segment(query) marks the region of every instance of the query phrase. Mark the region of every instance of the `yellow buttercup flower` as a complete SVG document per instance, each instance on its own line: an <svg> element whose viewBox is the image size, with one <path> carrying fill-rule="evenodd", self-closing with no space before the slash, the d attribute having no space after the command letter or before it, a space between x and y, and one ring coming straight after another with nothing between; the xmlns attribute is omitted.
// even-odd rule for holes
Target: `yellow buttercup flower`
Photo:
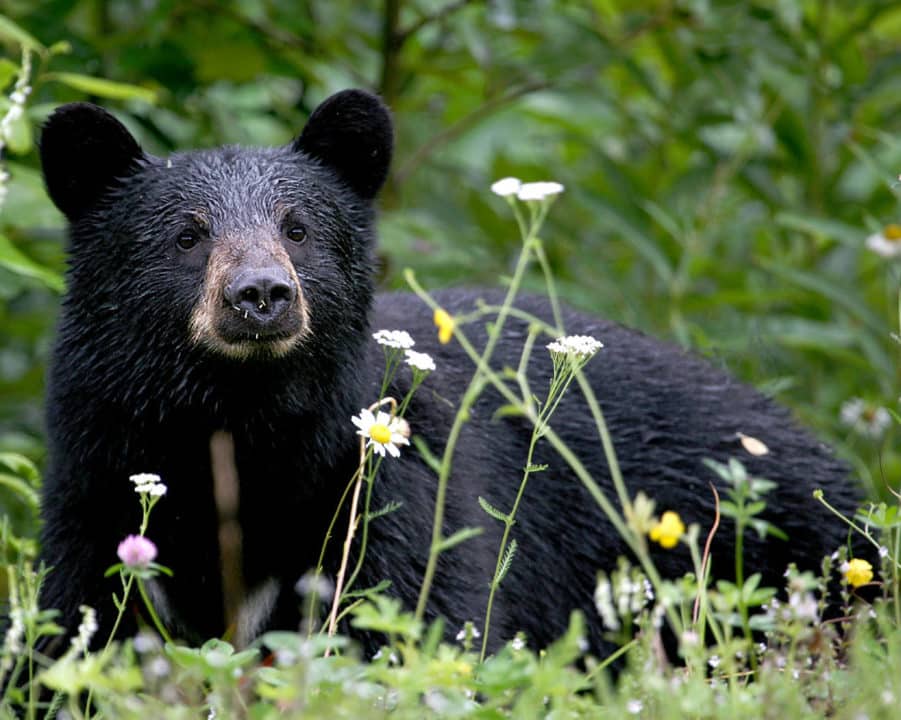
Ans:
<svg viewBox="0 0 901 720"><path fill-rule="evenodd" d="M868 584L873 578L873 572L872 565L867 561L862 559L854 558L845 563L843 570L846 582L855 588Z"/></svg>
<svg viewBox="0 0 901 720"><path fill-rule="evenodd" d="M680 517L675 511L665 511L660 520L649 532L649 536L651 540L660 544L663 548L668 549L674 548L685 531L685 526Z"/></svg>
<svg viewBox="0 0 901 720"><path fill-rule="evenodd" d="M455 322L452 316L442 308L436 308L434 312L434 323L438 328L438 333L439 341L443 344L447 344L452 338Z"/></svg>

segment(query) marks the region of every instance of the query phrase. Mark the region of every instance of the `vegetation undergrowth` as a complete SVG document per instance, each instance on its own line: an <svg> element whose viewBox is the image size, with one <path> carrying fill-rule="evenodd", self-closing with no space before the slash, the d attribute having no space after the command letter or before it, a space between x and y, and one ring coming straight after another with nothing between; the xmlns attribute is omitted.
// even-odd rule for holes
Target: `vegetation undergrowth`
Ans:
<svg viewBox="0 0 901 720"><path fill-rule="evenodd" d="M838 547L818 574L787 570L784 588L761 588L759 577L744 571L741 543L736 547L734 583L711 577L706 560L711 537L682 524L675 508L656 508L653 498L629 495L619 473L600 405L579 373L585 362L603 362L603 350L584 340L566 339L558 309L551 325L527 316L531 328L517 367L496 371L491 365L493 339L479 352L467 339L466 326L486 322L490 338L498 338L507 317L524 315L511 304L529 268L536 268L554 308L559 308L550 260L539 235L557 188L546 184L532 196L515 181L495 188L507 197L521 232L522 250L502 306L482 306L470 317L451 317L434 303L411 272L406 280L432 308L443 340L461 343L475 368L454 428L465 422L465 410L489 384L504 395L508 408L534 424L530 452L539 440L552 444L574 469L639 560L597 577L595 606L619 649L609 657L586 656L583 618L574 614L568 631L548 649L535 651L524 637L513 638L494 654L487 653L493 601L448 643L441 623L426 625L423 612L441 553L479 532L470 527L443 538L441 513L456 433L441 457L431 458L440 484L428 570L417 608L404 609L381 592L385 587L361 588L355 585L365 554L367 525L395 508L369 506L380 464L397 452L429 452L402 418L410 398L384 398L390 378L405 363L415 371L414 392L434 367L399 330L380 334L387 363L382 393L354 419L361 436L359 470L346 486L352 521L333 534L344 542L359 538L363 551L334 583L314 572L299 585L307 620L300 632L268 633L246 649L217 638L196 649L170 640L158 620L124 643L97 637L90 607L64 655L53 662L39 653L42 641L58 634L54 612L37 606L38 588L46 570L35 566L36 548L31 536L14 533L4 517L2 541L11 611L0 654L0 716L98 718L523 717L761 718L895 718L899 699L894 680L901 669L901 521L898 498L868 506L848 521L850 530L877 546L881 565L875 568ZM21 43L21 62L0 65L1 77L15 81L2 105L2 139L14 154L31 146L30 120L23 114L33 79L52 81L105 98L136 98L142 89L68 73L49 73L48 65L68 49L62 43L47 48L5 21L1 31ZM118 549L121 562L109 570L122 578L119 611L136 596L154 617L144 583L166 568L154 562L152 507L165 499L164 479L136 475L144 522ZM583 394L615 478L616 498L606 497L553 431L553 413L564 392ZM737 458L712 466L729 488L713 521L735 524L739 539L747 532L777 532L758 521L770 487L766 479L751 477ZM505 527L490 588L492 599L514 562L523 562L511 531L525 487L541 469L526 456L517 501L508 509L481 502L488 519ZM31 513L36 509L40 479L37 467L23 455L0 453L0 480ZM672 582L660 578L647 552L650 542L666 547L688 543L695 572ZM6 270L58 290L62 279L0 236L0 259ZM355 627L383 633L387 644L375 658L363 658L338 628L348 617ZM848 404L841 420L862 436L892 421L886 410ZM533 353L551 351L556 369L549 388L530 388L524 371ZM694 270L689 243L673 284L674 302L690 295L683 286ZM838 229L785 213L780 222L823 238ZM841 616L825 619L827 584L841 576ZM676 638L678 662L661 650L664 631ZM676 221L656 205L648 213L666 227ZM662 276L669 276L668 260L647 249ZM755 437L742 439L750 454L767 451ZM874 600L863 603L856 590L870 585L877 592ZM790 276L800 285L815 285L807 273ZM633 230L635 244L652 249L654 244ZM10 178L0 169L0 205Z"/></svg>
<svg viewBox="0 0 901 720"><path fill-rule="evenodd" d="M539 231L562 185L505 179L492 187L509 202L523 238L521 254L501 307L483 305L466 317L453 317L437 305L410 272L408 282L432 310L442 342L459 342L475 367L442 457L429 457L438 477L434 537L418 606L408 610L382 592L386 587L359 588L354 585L365 556L368 525L396 507L372 508L369 502L380 464L404 452L428 452L403 417L412 396L435 369L434 359L412 349L416 341L402 329L379 329L374 336L386 351L383 394L402 365L410 366L415 381L405 398L380 397L351 419L360 437L360 464L342 500L351 504L341 569L333 582L317 569L298 583L298 604L306 608L306 624L296 632L269 632L242 650L219 638L194 649L172 640L156 616L144 583L167 568L156 563L151 510L166 499L164 479L143 473L131 477L143 511L141 526L116 549L121 562L108 570L121 576L120 615L136 594L153 621L132 639L97 638L92 608L82 608L83 621L64 654L54 661L41 656L42 641L59 633L52 610L39 610L36 597L44 569L33 567L34 548L4 530L4 552L19 559L9 566L12 610L0 660L5 689L0 708L6 716L96 718L515 717L759 718L780 714L792 717L895 717L894 677L901 664L901 598L898 593L900 529L899 503L871 505L847 523L879 548L881 568L849 555L845 546L824 559L820 575L788 568L783 596L744 572L741 541L736 544L734 582L711 578L707 559L713 535L703 538L697 524L686 528L674 507L657 514L653 497L630 495L619 470L599 403L580 374L586 362L604 362L599 339L566 335ZM522 561L511 533L527 482L544 468L531 462L537 441L548 441L567 461L628 544L638 564L622 559L614 572L598 574L594 605L619 649L608 657L587 656L583 616L573 613L568 631L549 648L534 651L523 636L512 638L495 653L487 653L493 598L512 564ZM479 393L490 384L509 403L502 411L526 417L534 426L516 501L509 509L479 501L489 520L505 525L487 607L448 642L442 620L427 626L423 613L440 554L480 532L466 527L446 538L440 533L443 503L458 431ZM608 498L553 430L554 412L564 394L577 390L585 396L611 468L617 497ZM726 463L709 463L728 489L711 521L735 523L737 534L779 532L759 518L773 483L749 475L738 457ZM526 315L513 305L526 267L534 261L542 268L554 313L554 325ZM530 329L516 368L492 369L491 354L507 317L527 318ZM668 549L687 542L695 571L674 581L660 577L647 549L652 542ZM353 642L336 631L348 616L353 627L380 633L386 643L374 658L361 658ZM551 352L554 376L542 394L528 383L525 369L535 352ZM21 492L31 498L39 484L36 470L17 456L2 457ZM825 619L827 587L842 577L841 617ZM479 352L467 338L466 326L486 322L489 340ZM758 439L744 436L741 446L751 455L769 451ZM857 597L858 587L877 586L877 598L868 604ZM675 638L678 661L663 650L663 634ZM362 549L351 566L349 548L357 537ZM322 622L318 609L328 604L330 609Z"/></svg>

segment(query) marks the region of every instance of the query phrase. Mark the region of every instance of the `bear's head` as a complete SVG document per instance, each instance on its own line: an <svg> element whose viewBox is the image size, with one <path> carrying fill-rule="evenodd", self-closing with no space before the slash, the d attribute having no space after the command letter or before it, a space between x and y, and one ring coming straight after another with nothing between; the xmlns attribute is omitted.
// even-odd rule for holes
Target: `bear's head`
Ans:
<svg viewBox="0 0 901 720"><path fill-rule="evenodd" d="M70 267L66 314L78 316L77 328L91 327L92 337L103 343L106 325L114 325L117 342L151 343L183 351L185 347L232 361L260 358L281 358L308 344L320 352L347 345L347 333L363 333L372 297L373 200L386 179L394 142L390 113L376 96L352 89L332 96L315 109L302 133L287 147L260 149L230 147L173 154L169 159L147 155L120 121L96 105L79 103L62 106L48 118L39 147L49 196L70 221Z"/></svg>

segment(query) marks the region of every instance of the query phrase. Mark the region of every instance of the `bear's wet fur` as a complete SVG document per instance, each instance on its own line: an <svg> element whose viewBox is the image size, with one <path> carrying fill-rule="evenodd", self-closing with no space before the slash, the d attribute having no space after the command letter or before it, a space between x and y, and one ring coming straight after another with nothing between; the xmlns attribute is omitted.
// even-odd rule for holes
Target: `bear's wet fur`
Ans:
<svg viewBox="0 0 901 720"><path fill-rule="evenodd" d="M387 175L393 143L391 116L376 96L352 89L326 99L293 144L275 149L218 148L157 158L146 154L113 115L91 104L65 105L50 116L42 136L41 153L48 192L70 221L68 286L53 353L47 401L49 461L43 492L42 559L52 567L41 603L61 610L65 627L76 628L83 603L97 608L102 638L111 628L117 579L102 579L122 539L139 527L139 504L128 476L143 472L159 473L169 490L153 512L148 532L174 577L160 579L153 594L172 633L193 643L225 632L209 439L219 430L231 434L240 486L239 520L243 538L242 574L247 590L271 589L258 629L299 627L300 615L295 583L316 564L329 521L358 463L359 438L350 419L378 399L385 356L370 334L381 328L407 330L438 365L418 391L406 415L413 432L439 454L473 368L456 342L439 345L428 307L413 295L374 293L375 198ZM788 562L816 570L823 556L847 541L846 527L811 497L818 486L841 511L852 512L857 496L846 467L774 402L698 357L610 322L565 310L566 332L594 336L606 345L584 370L603 408L630 494L640 491L707 530L715 514L709 483L723 484L702 460L740 458L751 473L776 481L763 516L790 536L787 541L747 534L744 555L748 572L762 572L764 584L779 586ZM491 647L523 630L534 648L560 636L574 607L584 611L593 652L609 651L593 601L597 570L612 570L627 547L569 468L544 442L533 461L549 467L531 477L512 533L520 548L494 604ZM443 616L452 634L468 619L481 625L503 526L480 509L479 495L506 512L517 494L531 429L526 419L497 414L502 398L488 388L470 413L455 453L445 516L445 536L465 527L484 527L484 533L441 555L426 616ZM373 510L398 501L401 508L372 521L358 588L391 580L389 591L411 609L417 601L430 544L437 477L417 451L406 446L399 457L385 459L374 487ZM574 387L551 421L611 499L614 495L601 443L587 407ZM515 366L528 329L521 320L509 319L492 366ZM448 313L465 315L481 297L498 304L499 292L455 289L434 294ZM727 578L733 565L734 533L725 521L713 544L714 574ZM688 551L682 546L652 553L664 577L690 571ZM544 393L552 368L548 353L535 351L529 369L532 389ZM325 572L335 577L343 532L341 523L326 556ZM738 432L760 439L771 451L757 458L742 450ZM519 306L550 321L548 301L525 295ZM412 377L404 366L387 394L403 398ZM485 330L474 323L464 329L480 348ZM358 635L370 653L378 640ZM120 633L136 629L130 614Z"/></svg>

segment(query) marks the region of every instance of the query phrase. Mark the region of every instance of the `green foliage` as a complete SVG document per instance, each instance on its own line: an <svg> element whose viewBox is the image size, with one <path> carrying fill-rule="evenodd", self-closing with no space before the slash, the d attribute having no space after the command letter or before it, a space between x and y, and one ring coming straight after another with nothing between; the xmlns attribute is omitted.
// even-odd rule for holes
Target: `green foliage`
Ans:
<svg viewBox="0 0 901 720"><path fill-rule="evenodd" d="M324 1L164 2L135 4L126 0L5 0L0 41L7 49L0 73L7 92L23 46L39 58L23 141L0 226L14 274L1 274L0 424L3 442L40 456L39 399L46 338L56 301L41 289L42 280L57 288L61 261L57 217L33 178L35 125L59 101L97 99L112 107L152 152L228 143L279 144L292 138L316 103L342 86L363 85L380 90L396 113L398 149L380 220L386 285L404 286L400 271L410 265L428 286L461 282L493 284L515 255L518 244L483 190L502 175L558 179L569 188L566 211L550 218L548 256L563 297L576 304L694 347L792 403L802 418L838 443L875 490L901 477L901 458L891 444L851 434L839 423L839 406L853 396L892 406L900 391L895 349L883 329L894 319L898 265L864 249L866 236L898 218L899 123L895 33L901 25L901 8L881 0L822 4L793 0L776 3L628 2L446 3L430 0L370 4ZM881 473L870 471L882 451Z"/></svg>
<svg viewBox="0 0 901 720"><path fill-rule="evenodd" d="M702 351L790 404L851 460L877 502L851 523L875 545L884 544L881 597L840 635L820 620L828 581L846 558L825 562L822 578L790 572L782 607L755 574L744 578L741 541L737 542L735 583L706 578L695 528L686 533L697 571L679 581L661 582L651 566L620 566L618 578L652 583L658 604L631 609L617 658L583 657L584 619L574 616L566 636L539 654L515 640L491 656L473 654L474 627L460 646L440 642L441 630L374 589L344 589L353 626L383 635L387 646L374 662L361 662L346 638L274 632L261 639L275 662L261 662L257 646L239 651L219 639L198 648L107 644L100 653L71 653L43 670L4 641L2 672L32 678L72 698L83 689L106 717L383 717L654 717L895 717L897 704L891 679L901 671L898 506L890 491L901 479L894 428L870 433L840 419L840 408L849 398L865 398L864 413L895 403L901 389L896 346L887 331L898 323L899 262L866 249L865 238L899 219L899 6L883 0L757 3L643 0L454 2L388 0L384 3L172 0L6 0L0 4L0 109L4 200L0 201L0 507L4 508L3 546L7 559L19 559L5 592L20 606L26 645L57 632L52 615L34 605L41 571L33 571L36 501L43 450L40 414L44 366L64 271L62 220L42 190L35 145L40 123L58 102L90 99L108 105L152 153L229 143L272 144L290 141L320 99L350 84L376 88L396 112L397 158L381 205L383 284L396 288L415 276L425 284L493 283L511 270L523 245L486 189L497 177L552 178L566 184L565 209L550 216L542 230L553 243L524 242L539 262L516 270L524 287L538 288L553 275L562 298ZM732 488L721 513L743 531L779 532L759 519L769 485L733 463L713 467ZM654 502L623 497L620 529L641 561ZM479 531L464 527L444 538L439 515L430 560ZM682 666L661 657L659 628L664 620L676 630ZM493 586L521 559L505 533ZM533 419L541 401L529 391L503 410ZM412 441L437 475L449 470L423 437ZM478 498L485 513L512 529L515 515ZM2 699L33 703L35 683ZM370 509L366 498L363 526L396 508ZM751 630L767 633L763 651L752 649ZM605 669L617 659L625 668L614 684ZM551 410L565 387L550 392L541 413ZM543 468L526 461L523 481ZM592 409L604 442L603 422L596 400ZM851 618L853 594L846 586L842 594ZM473 397L490 381L476 374Z"/></svg>

